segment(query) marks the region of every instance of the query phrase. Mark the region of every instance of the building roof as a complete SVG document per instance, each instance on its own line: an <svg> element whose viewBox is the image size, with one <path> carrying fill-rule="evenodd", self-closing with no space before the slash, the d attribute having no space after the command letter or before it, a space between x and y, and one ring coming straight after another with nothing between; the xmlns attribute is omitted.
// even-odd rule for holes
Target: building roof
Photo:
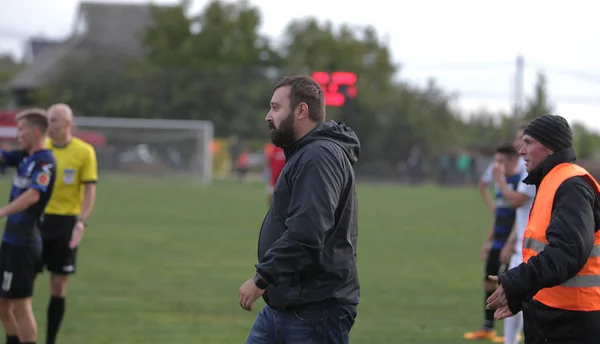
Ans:
<svg viewBox="0 0 600 344"><path fill-rule="evenodd" d="M138 55L143 53L143 47L141 39L145 29L152 24L152 17L150 4L97 3L91 2L83 2L80 7L80 15L86 15L87 36L86 43L90 44L92 49L99 48L102 50L108 49L123 54L128 54Z"/></svg>
<svg viewBox="0 0 600 344"><path fill-rule="evenodd" d="M103 3L99 2L81 2L75 22L73 35L65 41L47 45L40 49L32 64L12 79L9 84L12 89L35 89L47 83L61 71L62 63L67 58L75 58L79 57L88 58L99 53L114 55L131 55L138 56L143 53L144 49L141 39L144 31L152 22L151 7L150 3L146 4ZM83 32L78 31L83 23Z"/></svg>
<svg viewBox="0 0 600 344"><path fill-rule="evenodd" d="M37 38L30 38L28 45L29 52L32 61L44 51L50 49L59 45L63 43L63 41L54 40L43 38L35 37Z"/></svg>
<svg viewBox="0 0 600 344"><path fill-rule="evenodd" d="M51 78L55 77L60 70L59 62L68 55L72 48L79 44L81 38L78 37L45 49L38 54L32 64L16 75L10 80L9 85L11 89L35 89L49 81Z"/></svg>

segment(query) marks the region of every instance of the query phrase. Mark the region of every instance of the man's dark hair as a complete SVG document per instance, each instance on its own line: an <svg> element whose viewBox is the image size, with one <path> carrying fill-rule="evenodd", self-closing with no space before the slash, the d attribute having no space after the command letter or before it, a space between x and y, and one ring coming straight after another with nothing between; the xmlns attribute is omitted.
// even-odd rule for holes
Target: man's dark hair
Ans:
<svg viewBox="0 0 600 344"><path fill-rule="evenodd" d="M24 120L27 124L40 129L41 133L45 134L48 128L49 124L48 118L45 110L36 108L31 109L23 110L16 115L15 120L17 121Z"/></svg>
<svg viewBox="0 0 600 344"><path fill-rule="evenodd" d="M308 76L299 76L284 77L275 87L274 91L281 87L290 86L290 100L291 108L294 109L301 103L305 103L307 105L309 113L309 119L314 122L321 122L325 121L325 113L324 94L322 88L315 80Z"/></svg>
<svg viewBox="0 0 600 344"><path fill-rule="evenodd" d="M517 157L520 155L519 154L514 147L515 146L511 143L503 143L496 148L496 153L504 154L505 155L509 157Z"/></svg>

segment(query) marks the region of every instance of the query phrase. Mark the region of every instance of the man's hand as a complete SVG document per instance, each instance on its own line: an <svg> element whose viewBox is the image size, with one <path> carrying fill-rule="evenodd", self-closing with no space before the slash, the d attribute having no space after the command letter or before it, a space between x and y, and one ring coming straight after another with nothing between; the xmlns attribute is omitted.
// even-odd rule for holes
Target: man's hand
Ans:
<svg viewBox="0 0 600 344"><path fill-rule="evenodd" d="M492 172L493 176L496 181L503 179L505 175L505 168L503 164L498 163L494 163L493 169Z"/></svg>
<svg viewBox="0 0 600 344"><path fill-rule="evenodd" d="M502 286L503 285L499 285L495 292L486 300L486 309L490 310L492 309L496 309L494 316L497 320L503 319L509 317L513 315L508 306L508 302ZM498 276L488 276L488 279L494 282L498 283Z"/></svg>
<svg viewBox="0 0 600 344"><path fill-rule="evenodd" d="M255 283L253 278L251 278L241 286L239 290L239 301L240 305L244 310L251 311L253 310L253 304L257 299L263 295L264 290L257 287Z"/></svg>
<svg viewBox="0 0 600 344"><path fill-rule="evenodd" d="M511 258L515 251L514 244L509 243L505 244L500 253L500 259L501 263L508 264L510 263Z"/></svg>
<svg viewBox="0 0 600 344"><path fill-rule="evenodd" d="M507 306L505 306L496 310L494 314L494 318L497 320L500 320L511 317L514 315Z"/></svg>
<svg viewBox="0 0 600 344"><path fill-rule="evenodd" d="M85 229L85 225L83 221L78 220L75 225L73 229L71 239L69 243L69 247L72 249L76 248L79 244L82 239L84 232Z"/></svg>

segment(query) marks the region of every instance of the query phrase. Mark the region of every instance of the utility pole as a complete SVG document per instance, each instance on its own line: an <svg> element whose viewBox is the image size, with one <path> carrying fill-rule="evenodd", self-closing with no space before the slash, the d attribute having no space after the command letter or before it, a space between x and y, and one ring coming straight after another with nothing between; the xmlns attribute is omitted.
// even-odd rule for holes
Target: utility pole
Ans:
<svg viewBox="0 0 600 344"><path fill-rule="evenodd" d="M514 85L513 106L513 113L515 125L515 130L519 123L522 119L523 113L523 102L524 96L523 92L524 86L524 59L520 54L516 59L516 64Z"/></svg>

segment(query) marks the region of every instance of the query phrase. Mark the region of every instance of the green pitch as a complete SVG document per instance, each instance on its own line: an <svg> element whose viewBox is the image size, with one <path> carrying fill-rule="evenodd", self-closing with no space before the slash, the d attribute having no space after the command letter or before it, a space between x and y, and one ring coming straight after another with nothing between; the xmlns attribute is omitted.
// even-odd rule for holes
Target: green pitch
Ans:
<svg viewBox="0 0 600 344"><path fill-rule="evenodd" d="M66 315L59 340L63 344L137 343L152 344L175 343L232 344L243 343L257 312L248 313L239 308L237 294L240 285L253 274L259 228L267 208L263 183L221 182L207 188L187 184L181 181L121 179L104 178L99 185L97 206L89 225L80 251L78 273L70 283ZM446 343L465 343L461 334L481 326L483 297L482 286L483 263L479 257L481 241L489 227L491 219L475 189L415 188L361 185L359 189L360 220L358 253L362 300L356 324L351 333L352 343ZM45 310L48 300L48 274L38 277L34 306L39 328L38 342L43 344L45 335ZM0 192L8 197L9 175L1 178ZM264 304L260 300L255 308L259 309Z"/></svg>

